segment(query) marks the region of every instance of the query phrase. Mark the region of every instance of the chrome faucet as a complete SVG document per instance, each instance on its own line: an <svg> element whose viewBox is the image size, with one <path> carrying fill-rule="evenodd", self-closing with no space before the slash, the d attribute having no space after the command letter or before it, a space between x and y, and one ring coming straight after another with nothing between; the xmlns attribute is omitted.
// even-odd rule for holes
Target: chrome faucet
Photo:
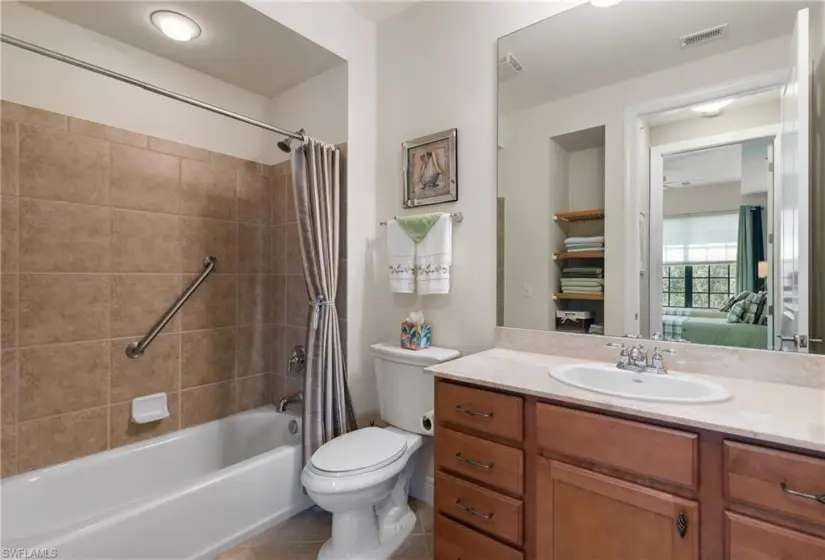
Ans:
<svg viewBox="0 0 825 560"><path fill-rule="evenodd" d="M278 412L282 413L286 411L288 405L295 404L304 404L304 397L302 392L299 392L294 395L287 397L282 398L279 402L278 407Z"/></svg>
<svg viewBox="0 0 825 560"><path fill-rule="evenodd" d="M647 349L641 344L633 347L629 347L623 343L617 343L609 342L606 346L616 348L620 348L620 356L616 366L619 369L639 373L644 373L649 371L656 374L667 374L667 370L664 365L663 354L676 354L675 350L664 349L657 345L654 348L649 363Z"/></svg>

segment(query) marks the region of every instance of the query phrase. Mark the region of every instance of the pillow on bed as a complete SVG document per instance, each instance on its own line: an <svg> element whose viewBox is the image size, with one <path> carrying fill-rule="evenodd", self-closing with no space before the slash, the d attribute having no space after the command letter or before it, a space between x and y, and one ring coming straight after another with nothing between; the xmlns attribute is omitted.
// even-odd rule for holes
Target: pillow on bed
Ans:
<svg viewBox="0 0 825 560"><path fill-rule="evenodd" d="M753 324L762 325L762 324L767 325L767 316L766 312L767 308L767 292L762 291L758 293L760 299L759 299L757 312L753 322Z"/></svg>
<svg viewBox="0 0 825 560"><path fill-rule="evenodd" d="M751 292L746 290L737 295L730 298L719 308L719 311L725 312L729 312L734 304L745 299Z"/></svg>
<svg viewBox="0 0 825 560"><path fill-rule="evenodd" d="M745 304L743 301L739 301L734 303L730 309L726 318L726 323L741 323L745 313Z"/></svg>

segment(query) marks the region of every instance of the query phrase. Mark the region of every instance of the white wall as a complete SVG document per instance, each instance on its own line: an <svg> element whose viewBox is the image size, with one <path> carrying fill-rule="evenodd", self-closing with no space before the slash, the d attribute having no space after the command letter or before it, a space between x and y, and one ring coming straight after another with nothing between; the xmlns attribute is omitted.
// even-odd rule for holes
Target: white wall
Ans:
<svg viewBox="0 0 825 560"><path fill-rule="evenodd" d="M338 144L347 141L347 64L343 63L333 68L281 93L271 101L268 113L268 121L290 130L304 129L309 136L331 144ZM277 149L276 144L279 138L273 136L273 164L289 159L289 155Z"/></svg>
<svg viewBox="0 0 825 560"><path fill-rule="evenodd" d="M384 232L379 232L373 251L377 281L371 301L376 335L386 340L394 340L398 335L399 323L410 309L422 308L433 325L433 341L436 345L456 348L467 354L493 345L496 304L496 234L497 68L497 38L572 6L567 3L445 3L423 2L381 23L378 29L378 168L377 213L381 220L402 213L402 142L448 128L458 128L458 158L459 202L426 208L433 211L463 211L466 220L454 228L454 251L450 295L421 297L390 295L385 274L386 254Z"/></svg>
<svg viewBox="0 0 825 560"><path fill-rule="evenodd" d="M3 44L0 51L2 79L0 95L3 99L158 137L244 158L268 163L270 158L269 142L272 135L264 131L84 70ZM259 120L266 120L269 100L181 65L143 51L15 2L2 2L2 32L139 79L240 113Z"/></svg>
<svg viewBox="0 0 825 560"><path fill-rule="evenodd" d="M605 201L604 190L605 166L605 147L595 147L587 149L570 152L569 167L569 207L565 210L589 210L603 208Z"/></svg>
<svg viewBox="0 0 825 560"><path fill-rule="evenodd" d="M635 301L623 285L626 274L624 259L625 247L624 242L626 214L624 204L624 176L625 167L624 124L625 112L629 107L653 100L670 97L731 82L752 75L780 69L787 65L789 39L784 36L765 42L585 93L508 115L513 132L505 154L520 152L532 154L533 166L523 168L522 174L526 178L521 185L521 207L525 208L540 194L535 191L550 183L550 171L542 155L549 137L598 126L606 126L605 171L606 244L605 281L605 327L607 333L623 334L623 317L637 313ZM510 217L510 209L518 207L519 202L512 198L508 202L508 227L514 220ZM508 258L507 267L522 266ZM535 284L544 279L536 277ZM545 221L550 218L546 212Z"/></svg>
<svg viewBox="0 0 825 560"><path fill-rule="evenodd" d="M780 105L778 97L776 100L743 107L730 109L715 117L694 119L651 127L650 133L651 145L656 146L716 135L741 130L776 124L780 123Z"/></svg>

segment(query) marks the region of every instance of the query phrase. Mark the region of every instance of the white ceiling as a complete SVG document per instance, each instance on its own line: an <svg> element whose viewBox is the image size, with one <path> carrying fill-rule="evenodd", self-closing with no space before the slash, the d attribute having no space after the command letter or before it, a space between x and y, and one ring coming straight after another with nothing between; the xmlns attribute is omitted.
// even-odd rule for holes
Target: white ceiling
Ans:
<svg viewBox="0 0 825 560"><path fill-rule="evenodd" d="M347 2L352 8L362 16L371 21L378 23L395 15L409 8L418 2L413 2L390 0L364 1L352 0Z"/></svg>
<svg viewBox="0 0 825 560"><path fill-rule="evenodd" d="M755 2L668 2L626 2L607 8L597 8L587 3L568 10L500 39L499 54L512 53L525 68L518 76L499 84L499 112L509 113L552 101L766 40L792 32L796 11L817 2L777 1ZM682 50L678 37L725 23L730 24L729 37Z"/></svg>
<svg viewBox="0 0 825 560"><path fill-rule="evenodd" d="M740 182L742 178L742 144L737 144L730 145L669 156L664 158L665 188L681 188L723 183Z"/></svg>
<svg viewBox="0 0 825 560"><path fill-rule="evenodd" d="M29 6L151 53L179 63L256 94L272 97L343 62L339 57L238 0L220 1L161 1L42 1L24 2ZM203 30L201 36L188 43L175 42L162 35L149 21L150 13L162 9L177 11L195 20Z"/></svg>

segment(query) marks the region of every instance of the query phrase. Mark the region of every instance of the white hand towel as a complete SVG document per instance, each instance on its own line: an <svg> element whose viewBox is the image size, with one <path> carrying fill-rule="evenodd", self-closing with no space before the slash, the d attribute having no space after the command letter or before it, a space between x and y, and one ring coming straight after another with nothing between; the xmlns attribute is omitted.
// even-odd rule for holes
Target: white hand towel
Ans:
<svg viewBox="0 0 825 560"><path fill-rule="evenodd" d="M399 225L396 220L392 219L387 222L387 245L389 264L389 278L391 291L397 293L415 293L415 244Z"/></svg>
<svg viewBox="0 0 825 560"><path fill-rule="evenodd" d="M416 255L415 260L418 290L420 295L441 294L448 294L450 289L450 270L452 258L452 219L450 213L443 213L422 241L416 247Z"/></svg>

